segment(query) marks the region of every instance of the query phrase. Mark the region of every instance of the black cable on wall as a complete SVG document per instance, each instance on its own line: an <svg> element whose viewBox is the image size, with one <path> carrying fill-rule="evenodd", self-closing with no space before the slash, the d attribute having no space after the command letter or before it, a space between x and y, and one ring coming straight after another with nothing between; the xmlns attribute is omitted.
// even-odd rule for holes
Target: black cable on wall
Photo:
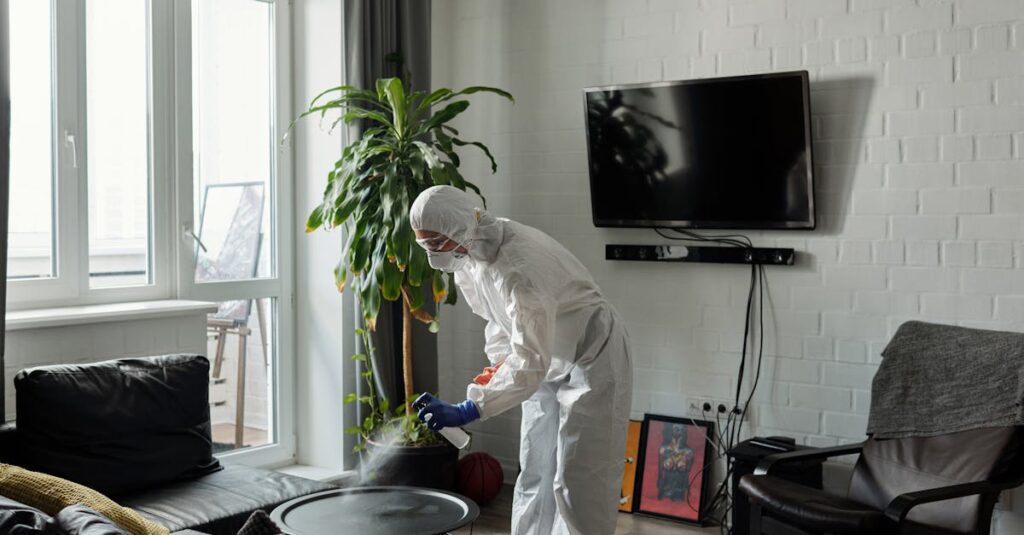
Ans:
<svg viewBox="0 0 1024 535"><path fill-rule="evenodd" d="M713 437L709 440L715 451L715 455L705 457L704 466L693 477L710 472L716 462L724 457L726 461L726 472L711 498L707 508L713 519L717 521L723 534L733 532L728 520L733 506L733 490L729 485L734 467L727 453L740 441L742 428L760 379L763 359L764 339L764 303L766 296L765 284L766 276L764 265L752 263L746 304L740 360L737 370L736 388L732 407L726 407L725 425L721 422L722 412L712 407L716 423ZM713 243L726 246L752 249L753 245L749 237L739 234L702 235L684 229L656 228L656 232L664 238L681 241ZM745 400L742 395L748 355L754 370L754 376ZM707 419L709 415L702 409L702 418ZM754 338L756 332L756 345Z"/></svg>

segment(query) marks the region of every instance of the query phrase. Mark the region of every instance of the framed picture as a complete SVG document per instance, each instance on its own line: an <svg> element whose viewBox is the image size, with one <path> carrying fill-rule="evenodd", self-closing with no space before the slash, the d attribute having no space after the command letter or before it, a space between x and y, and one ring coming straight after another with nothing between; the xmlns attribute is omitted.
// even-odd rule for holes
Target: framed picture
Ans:
<svg viewBox="0 0 1024 535"><path fill-rule="evenodd" d="M641 430L636 479L634 489L633 512L701 525L705 522L710 468L714 460L707 450L713 435L713 423L708 421L657 415L645 414Z"/></svg>
<svg viewBox="0 0 1024 535"><path fill-rule="evenodd" d="M623 478L619 504L619 511L632 513L633 509L634 488L638 463L638 456L642 421L636 420L630 420L628 429L626 450L625 453Z"/></svg>

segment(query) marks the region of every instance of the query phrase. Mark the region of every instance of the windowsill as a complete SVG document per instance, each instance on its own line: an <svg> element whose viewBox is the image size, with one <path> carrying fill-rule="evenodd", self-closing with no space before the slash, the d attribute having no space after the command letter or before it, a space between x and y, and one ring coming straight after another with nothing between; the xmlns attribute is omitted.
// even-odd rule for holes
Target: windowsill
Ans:
<svg viewBox="0 0 1024 535"><path fill-rule="evenodd" d="M219 306L215 303L202 301L182 300L161 300L157 301L147 301L52 308L12 311L6 312L5 327L8 331L130 320L148 319L214 312Z"/></svg>
<svg viewBox="0 0 1024 535"><path fill-rule="evenodd" d="M320 482L334 484L342 487L354 485L359 482L359 476L357 471L351 470L344 470L308 465L295 464L272 469L275 471Z"/></svg>

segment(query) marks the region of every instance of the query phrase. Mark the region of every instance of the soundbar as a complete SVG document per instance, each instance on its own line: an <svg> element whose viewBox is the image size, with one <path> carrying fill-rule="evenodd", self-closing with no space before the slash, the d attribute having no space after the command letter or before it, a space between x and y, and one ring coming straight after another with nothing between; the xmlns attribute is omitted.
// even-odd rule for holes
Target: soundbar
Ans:
<svg viewBox="0 0 1024 535"><path fill-rule="evenodd" d="M793 265L795 256L793 248L754 248L707 246L659 245L636 245L606 244L606 260L615 260L683 262L726 263L772 265Z"/></svg>

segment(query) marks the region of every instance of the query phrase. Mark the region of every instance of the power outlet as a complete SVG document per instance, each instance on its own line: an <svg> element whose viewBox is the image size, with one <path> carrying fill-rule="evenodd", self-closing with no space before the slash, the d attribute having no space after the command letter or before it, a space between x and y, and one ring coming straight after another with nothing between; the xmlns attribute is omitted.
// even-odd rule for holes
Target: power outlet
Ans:
<svg viewBox="0 0 1024 535"><path fill-rule="evenodd" d="M698 417L713 418L717 415L722 418L726 417L728 413L733 407L733 401L708 397L695 396L686 398L686 407L688 415L692 417ZM719 409L724 408L724 410Z"/></svg>

